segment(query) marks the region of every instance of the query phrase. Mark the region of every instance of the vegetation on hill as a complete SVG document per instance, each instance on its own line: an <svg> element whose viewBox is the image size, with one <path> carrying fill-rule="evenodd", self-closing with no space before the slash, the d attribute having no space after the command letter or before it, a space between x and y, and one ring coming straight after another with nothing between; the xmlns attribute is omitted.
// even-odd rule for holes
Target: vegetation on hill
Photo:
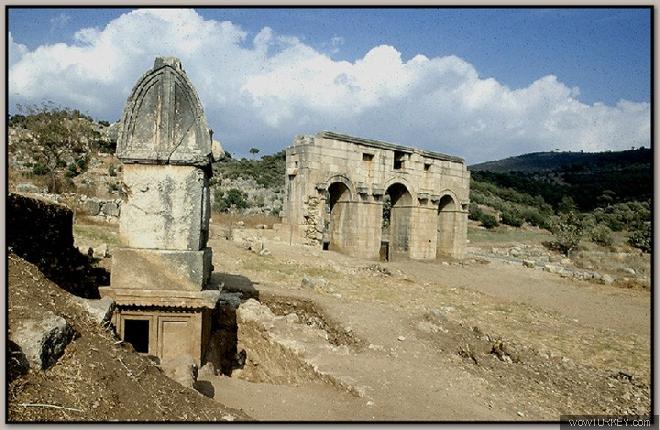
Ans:
<svg viewBox="0 0 660 430"><path fill-rule="evenodd" d="M644 201L650 199L652 194L652 170L651 165L652 153L650 149L640 148L635 150L594 153L558 152L534 153L470 166L473 178L478 181L484 181L523 192L542 196L545 201L556 208L564 196L570 196L580 210L586 211L616 203L634 201Z"/></svg>
<svg viewBox="0 0 660 430"><path fill-rule="evenodd" d="M220 162L214 163L213 168L214 174L219 174L221 178L235 179L239 178L250 179L254 179L257 183L265 188L276 189L280 189L283 187L285 171L285 151L283 150L271 155L265 155L259 160L249 160L244 158L239 160L228 157Z"/></svg>
<svg viewBox="0 0 660 430"><path fill-rule="evenodd" d="M111 144L99 130L104 126L77 110L58 106L52 103L46 103L39 105L17 106L20 113L8 116L8 125L16 131L14 139L10 139L10 151L28 154L29 161L25 165L30 168L29 173L34 176L44 176L48 178L47 187L50 192L63 192L72 187L70 179L87 170L90 154L95 151L104 150Z"/></svg>
<svg viewBox="0 0 660 430"><path fill-rule="evenodd" d="M485 227L492 228L499 222L518 227L525 223L547 229L556 235L558 249L568 254L584 236L603 246L611 246L613 232L628 231L629 244L650 253L652 176L650 150L641 148L636 150L599 153L537 153L471 166L472 177L470 218L481 222ZM483 211L483 206L491 208L499 214L499 220Z"/></svg>

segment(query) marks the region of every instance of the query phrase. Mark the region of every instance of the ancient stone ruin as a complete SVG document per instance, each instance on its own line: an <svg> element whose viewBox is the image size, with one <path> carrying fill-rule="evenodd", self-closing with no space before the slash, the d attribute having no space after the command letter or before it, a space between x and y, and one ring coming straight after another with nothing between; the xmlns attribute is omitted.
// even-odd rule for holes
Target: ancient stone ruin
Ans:
<svg viewBox="0 0 660 430"><path fill-rule="evenodd" d="M209 288L212 251L207 245L210 213L209 180L212 174L211 163L215 152L201 103L179 60L172 57L157 57L153 67L142 76L134 87L125 107L117 148L117 156L123 164L124 199L120 216L120 238L122 245L114 250L110 286L100 288L101 295L115 300L117 306L112 320L121 338L134 346L137 351L159 357L164 362L188 354L199 367L206 350L209 336L211 313L217 303L219 291Z"/></svg>
<svg viewBox="0 0 660 430"><path fill-rule="evenodd" d="M448 155L401 146L381 141L358 138L330 132L321 132L314 136L297 137L292 146L286 149L286 179L283 224L279 227L290 242L305 243L366 258L379 258L388 260L399 257L429 260L441 256L460 258L465 254L470 176L462 159Z"/></svg>

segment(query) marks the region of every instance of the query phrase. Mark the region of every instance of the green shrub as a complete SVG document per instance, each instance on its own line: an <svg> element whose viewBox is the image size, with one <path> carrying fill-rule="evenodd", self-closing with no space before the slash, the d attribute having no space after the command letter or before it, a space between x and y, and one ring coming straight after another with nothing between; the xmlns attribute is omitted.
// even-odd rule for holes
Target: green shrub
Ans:
<svg viewBox="0 0 660 430"><path fill-rule="evenodd" d="M569 256L570 252L578 246L584 234L584 225L582 217L578 214L570 210L569 212L561 214L552 224L551 231L555 237L555 245L564 255Z"/></svg>
<svg viewBox="0 0 660 430"><path fill-rule="evenodd" d="M33 164L32 170L32 174L40 176L48 174L50 170L49 170L47 166L41 163L37 162Z"/></svg>
<svg viewBox="0 0 660 430"><path fill-rule="evenodd" d="M539 227L548 229L550 227L549 220L549 216L543 214L536 208L529 207L525 208L521 211L521 215L526 222L531 225Z"/></svg>
<svg viewBox="0 0 660 430"><path fill-rule="evenodd" d="M629 236L628 241L630 245L641 250L645 252L650 253L652 248L651 244L652 240L652 231L650 222L647 222L641 225Z"/></svg>
<svg viewBox="0 0 660 430"><path fill-rule="evenodd" d="M514 210L506 210L501 213L501 221L503 224L515 227L519 227L523 225L524 220L518 211Z"/></svg>
<svg viewBox="0 0 660 430"><path fill-rule="evenodd" d="M233 207L240 209L244 209L248 207L247 194L235 188L230 189L226 193L217 187L214 193L214 208L219 211L226 212Z"/></svg>
<svg viewBox="0 0 660 430"><path fill-rule="evenodd" d="M605 225L599 224L592 228L590 233L590 237L593 242L602 246L611 246L614 241L612 231L610 228Z"/></svg>
<svg viewBox="0 0 660 430"><path fill-rule="evenodd" d="M114 165L110 165L108 168L108 175L112 177L116 177L117 175L117 171Z"/></svg>
<svg viewBox="0 0 660 430"><path fill-rule="evenodd" d="M472 202L469 206L468 218L475 221L481 221L481 219L484 214L480 208L475 204Z"/></svg>
<svg viewBox="0 0 660 430"><path fill-rule="evenodd" d="M495 216L483 213L482 212L481 221L480 219L482 226L483 226L488 229L491 229L498 226L499 224Z"/></svg>
<svg viewBox="0 0 660 430"><path fill-rule="evenodd" d="M71 163L67 166L67 170L65 171L65 175L67 178L71 178L77 176L78 174L78 167L75 163Z"/></svg>

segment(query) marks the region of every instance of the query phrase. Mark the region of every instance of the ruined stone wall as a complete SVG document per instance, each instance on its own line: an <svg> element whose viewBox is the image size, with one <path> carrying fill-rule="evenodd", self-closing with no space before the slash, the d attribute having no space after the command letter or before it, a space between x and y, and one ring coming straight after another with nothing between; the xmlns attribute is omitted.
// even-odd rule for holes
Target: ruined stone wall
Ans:
<svg viewBox="0 0 660 430"><path fill-rule="evenodd" d="M452 244L442 241L441 252L454 257L462 257L465 247L463 230L467 228L467 207L469 199L469 174L462 159L381 142L324 132L312 136L298 137L286 151L287 165L283 220L291 229L292 241L320 246L327 237L326 227L331 217L327 209L328 189L334 182L344 183L351 193L350 221L343 224L340 246L345 253L371 258L378 257L381 239L381 226L384 195L392 184L402 184L410 195L412 202L397 215L407 227L396 228L397 237L406 242L405 250L410 258L431 259L436 257L438 248L438 234L443 238L451 237ZM451 222L439 222L439 201L447 194L453 200L453 215ZM439 233L439 229L452 229L452 234Z"/></svg>
<svg viewBox="0 0 660 430"><path fill-rule="evenodd" d="M39 267L46 277L56 283L62 288L78 296L90 298L98 298L98 285L107 285L109 277L105 269L93 267L87 256L82 254L74 247L73 226L73 211L66 206L40 199L13 193L7 195L7 241L8 251L12 252Z"/></svg>

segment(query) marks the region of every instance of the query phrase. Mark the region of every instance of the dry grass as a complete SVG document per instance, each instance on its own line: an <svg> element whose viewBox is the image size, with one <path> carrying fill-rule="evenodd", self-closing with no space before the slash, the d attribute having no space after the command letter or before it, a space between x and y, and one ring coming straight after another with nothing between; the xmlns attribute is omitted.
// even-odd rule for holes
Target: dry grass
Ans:
<svg viewBox="0 0 660 430"><path fill-rule="evenodd" d="M242 221L246 227L251 227L253 228L261 224L265 225L269 228L272 228L273 224L281 222L280 218L276 216L268 214L252 214L248 215L217 212L214 211L211 216L213 224L221 224L228 225L235 224L240 221Z"/></svg>
<svg viewBox="0 0 660 430"><path fill-rule="evenodd" d="M117 227L109 224L102 225L82 224L74 224L73 228L74 230L74 238L85 243L95 244L106 243L110 246L114 246L119 244Z"/></svg>

